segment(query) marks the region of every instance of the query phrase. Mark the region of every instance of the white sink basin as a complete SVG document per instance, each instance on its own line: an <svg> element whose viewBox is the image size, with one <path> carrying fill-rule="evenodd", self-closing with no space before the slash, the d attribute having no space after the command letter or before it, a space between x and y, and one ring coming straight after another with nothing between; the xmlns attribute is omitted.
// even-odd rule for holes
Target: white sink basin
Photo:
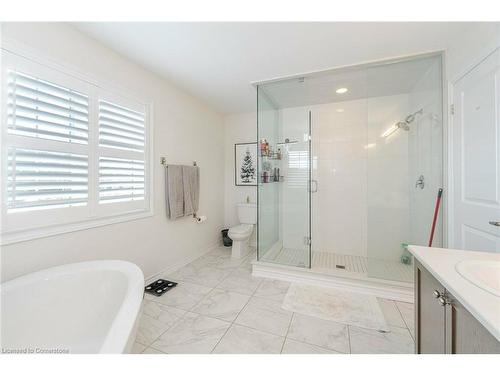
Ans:
<svg viewBox="0 0 500 375"><path fill-rule="evenodd" d="M480 288L493 294L500 297L500 261L474 260L465 260L456 264L455 267L458 273L466 279Z"/></svg>

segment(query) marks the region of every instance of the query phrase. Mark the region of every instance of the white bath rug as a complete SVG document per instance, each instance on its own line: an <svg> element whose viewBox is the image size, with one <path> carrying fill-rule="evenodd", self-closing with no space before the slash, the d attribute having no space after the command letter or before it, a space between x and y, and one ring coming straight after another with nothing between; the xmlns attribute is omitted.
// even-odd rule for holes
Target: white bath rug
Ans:
<svg viewBox="0 0 500 375"><path fill-rule="evenodd" d="M286 310L323 319L374 330L389 331L385 318L376 297L363 294L342 291L337 289L327 288L306 285L292 284L291 285L284 299L282 307Z"/></svg>

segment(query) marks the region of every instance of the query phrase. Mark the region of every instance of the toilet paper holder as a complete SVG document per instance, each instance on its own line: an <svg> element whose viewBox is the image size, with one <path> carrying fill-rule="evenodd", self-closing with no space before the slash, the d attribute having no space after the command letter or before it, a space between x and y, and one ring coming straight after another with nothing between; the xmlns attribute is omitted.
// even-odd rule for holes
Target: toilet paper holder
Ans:
<svg viewBox="0 0 500 375"><path fill-rule="evenodd" d="M197 222L197 223L201 223L207 220L207 217L203 215L199 216L198 216L196 212L195 214L194 212L193 217Z"/></svg>

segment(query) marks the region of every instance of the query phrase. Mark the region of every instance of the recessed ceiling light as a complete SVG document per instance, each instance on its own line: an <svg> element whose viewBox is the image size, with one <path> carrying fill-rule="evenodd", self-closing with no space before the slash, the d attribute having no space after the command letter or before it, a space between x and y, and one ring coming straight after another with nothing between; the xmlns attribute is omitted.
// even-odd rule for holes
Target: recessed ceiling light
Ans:
<svg viewBox="0 0 500 375"><path fill-rule="evenodd" d="M344 111L344 109L340 108L339 108L335 111L339 113L345 112Z"/></svg>
<svg viewBox="0 0 500 375"><path fill-rule="evenodd" d="M366 149L368 149L376 147L376 143L370 143L368 144L367 144L363 147Z"/></svg>
<svg viewBox="0 0 500 375"><path fill-rule="evenodd" d="M343 94L347 92L348 90L347 88L343 87L336 90L337 95L338 94Z"/></svg>

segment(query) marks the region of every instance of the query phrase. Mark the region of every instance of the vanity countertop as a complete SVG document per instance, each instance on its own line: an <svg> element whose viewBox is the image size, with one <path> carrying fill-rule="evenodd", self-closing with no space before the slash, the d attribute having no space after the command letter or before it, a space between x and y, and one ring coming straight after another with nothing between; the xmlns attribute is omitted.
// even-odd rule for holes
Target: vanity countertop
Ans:
<svg viewBox="0 0 500 375"><path fill-rule="evenodd" d="M500 341L500 297L493 294L477 286L459 274L455 267L460 262L466 260L495 261L500 263L500 253L493 253L437 248L432 248L420 246L409 246L409 250L420 263L453 295L494 337Z"/></svg>

